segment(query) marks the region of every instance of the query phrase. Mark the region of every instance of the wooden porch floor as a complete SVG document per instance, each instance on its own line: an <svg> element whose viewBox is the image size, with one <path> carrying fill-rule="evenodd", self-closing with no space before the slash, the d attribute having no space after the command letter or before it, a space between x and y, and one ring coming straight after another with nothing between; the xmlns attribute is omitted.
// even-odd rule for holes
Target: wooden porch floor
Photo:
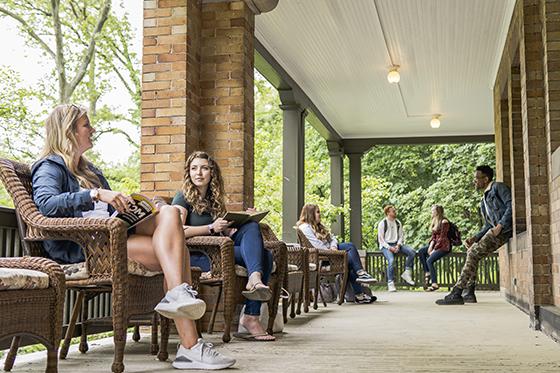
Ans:
<svg viewBox="0 0 560 373"><path fill-rule="evenodd" d="M433 301L445 293L400 292L395 293L379 293L380 302L371 305L331 304L289 321L282 336L275 343L254 343L236 340L224 346L218 334L204 336L223 352L236 358L238 363L229 371L252 372L508 372L560 372L560 346L543 334L529 329L528 316L503 300L497 292L480 292L478 305L439 307ZM110 342L90 342L90 351L84 355L77 352L70 353L67 360L60 362L59 371L77 373L109 372L112 359L112 347ZM125 372L176 372L168 362L160 362L149 354L149 337L144 335L140 343L128 342L125 354ZM42 358L31 361L20 355L12 372L43 372L46 361ZM173 339L169 350L174 353L176 340Z"/></svg>

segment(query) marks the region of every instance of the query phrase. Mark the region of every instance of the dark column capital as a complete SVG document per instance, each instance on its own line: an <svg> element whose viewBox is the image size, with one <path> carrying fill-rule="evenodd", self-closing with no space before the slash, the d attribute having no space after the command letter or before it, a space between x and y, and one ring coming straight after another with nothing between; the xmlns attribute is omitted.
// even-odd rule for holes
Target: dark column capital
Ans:
<svg viewBox="0 0 560 373"><path fill-rule="evenodd" d="M342 144L337 141L327 141L327 147L329 152L329 156L333 157L342 156L344 153Z"/></svg>

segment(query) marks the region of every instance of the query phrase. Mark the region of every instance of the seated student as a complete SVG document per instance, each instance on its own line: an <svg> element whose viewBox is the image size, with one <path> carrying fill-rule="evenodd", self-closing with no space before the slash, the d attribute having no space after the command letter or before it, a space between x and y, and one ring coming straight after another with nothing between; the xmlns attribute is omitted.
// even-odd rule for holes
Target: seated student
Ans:
<svg viewBox="0 0 560 373"><path fill-rule="evenodd" d="M120 212L127 210L129 197L111 190L103 174L84 157L83 153L92 147L92 136L95 130L91 125L85 109L72 104L64 104L56 107L45 121L46 141L39 159L32 167L33 198L41 213L50 217L108 217L116 210ZM159 214L138 224L128 237L127 244L128 257L153 271L163 271L168 290L166 295L156 307L156 311L167 317L174 319L181 341L173 366L178 369L224 369L234 364L235 360L219 354L211 345L199 339L194 321L205 313L205 303L196 297L196 293L184 279L191 280L189 257L185 255L183 231L178 208L166 205L159 208ZM78 244L70 241L44 241L44 248L49 257L61 264L76 263L85 261L84 253Z"/></svg>
<svg viewBox="0 0 560 373"><path fill-rule="evenodd" d="M401 222L396 218L397 214L396 209L393 205L388 205L384 207L385 218L380 221L378 225L378 240L380 249L386 258L388 263L387 271L388 287L388 292L394 292L397 290L394 282L394 255L402 251L407 257L405 264L405 271L400 275L409 285L414 286L414 282L412 278L412 271L414 263L414 258L416 254L415 250L404 244L404 231Z"/></svg>
<svg viewBox="0 0 560 373"><path fill-rule="evenodd" d="M431 210L432 214L431 230L432 234L429 244L417 251L425 272L425 285L427 291L434 291L440 288L437 282L437 273L434 265L436 261L449 254L451 250L451 244L448 235L450 224L448 220L444 215L444 210L442 206L438 205L434 205Z"/></svg>
<svg viewBox="0 0 560 373"><path fill-rule="evenodd" d="M233 334L235 336L254 341L274 341L275 337L268 334L259 320L262 301L268 301L272 296L271 290L267 285L273 266L273 260L272 253L264 248L264 244L259 225L255 222L247 222L238 229L229 228L229 222L221 218L226 212L224 184L220 169L217 163L205 152L198 151L192 153L188 158L182 191L177 192L171 204L181 206L186 209L186 219L184 229L185 237L220 234L230 236L234 242L235 263L246 268L249 276L246 288L243 294L247 299L245 303L245 311L239 322L249 332L245 334Z"/></svg>
<svg viewBox="0 0 560 373"><path fill-rule="evenodd" d="M356 303L371 303L378 299L374 296L371 297L363 292L361 284L376 282L374 278L363 269L356 247L351 243L338 243L336 237L330 234L327 228L321 222L320 210L318 206L313 204L306 204L302 209L299 220L296 224L298 228L302 231L313 247L320 249L343 250L347 252L349 272L348 279L354 291Z"/></svg>

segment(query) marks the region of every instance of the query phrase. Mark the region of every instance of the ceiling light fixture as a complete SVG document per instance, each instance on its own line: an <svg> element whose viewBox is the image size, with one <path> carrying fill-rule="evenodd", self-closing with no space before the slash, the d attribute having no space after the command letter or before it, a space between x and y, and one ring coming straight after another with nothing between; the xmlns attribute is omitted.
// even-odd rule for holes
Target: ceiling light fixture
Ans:
<svg viewBox="0 0 560 373"><path fill-rule="evenodd" d="M400 79L400 74L398 70L400 66L396 65L395 65L393 66L392 66L387 76L387 79L389 83L399 83Z"/></svg>
<svg viewBox="0 0 560 373"><path fill-rule="evenodd" d="M435 129L439 128L441 123L439 118L442 116L438 114L433 116L430 122L430 126Z"/></svg>

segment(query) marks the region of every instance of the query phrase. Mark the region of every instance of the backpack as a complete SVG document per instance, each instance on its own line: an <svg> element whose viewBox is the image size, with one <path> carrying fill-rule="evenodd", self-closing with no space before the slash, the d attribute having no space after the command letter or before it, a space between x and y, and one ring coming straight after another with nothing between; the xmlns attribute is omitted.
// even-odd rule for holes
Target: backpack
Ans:
<svg viewBox="0 0 560 373"><path fill-rule="evenodd" d="M449 222L450 226L448 231L447 236L451 244L450 251L453 246L461 246L462 244L461 234L456 224L450 221Z"/></svg>
<svg viewBox="0 0 560 373"><path fill-rule="evenodd" d="M386 231L387 233L388 225L387 220L385 217L383 220L383 235L385 238ZM401 227L401 225L400 221L396 220L397 228L397 236L400 231ZM381 250L381 246L379 240L379 236L378 239L378 244Z"/></svg>

